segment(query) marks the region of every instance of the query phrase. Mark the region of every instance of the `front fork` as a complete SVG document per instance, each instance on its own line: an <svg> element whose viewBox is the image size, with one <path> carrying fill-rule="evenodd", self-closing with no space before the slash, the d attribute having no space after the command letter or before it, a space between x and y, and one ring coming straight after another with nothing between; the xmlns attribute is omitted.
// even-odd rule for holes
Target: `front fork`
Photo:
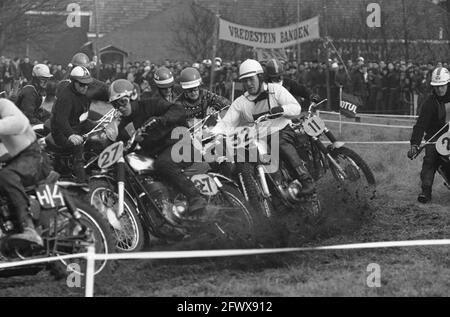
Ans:
<svg viewBox="0 0 450 317"><path fill-rule="evenodd" d="M125 186L125 160L122 156L117 163L117 170L118 190L119 201L118 204L119 204L117 213L117 217L119 218L123 215L124 211L124 206Z"/></svg>
<svg viewBox="0 0 450 317"><path fill-rule="evenodd" d="M337 162L332 156L328 148L322 143L320 139L316 137L312 137L313 142L315 143L321 153L325 154L325 155L328 160L334 167L343 178L346 178L346 174L344 170ZM325 134L331 142L332 143L331 147L336 147L337 143L337 140L331 132L331 131L327 130L326 129Z"/></svg>

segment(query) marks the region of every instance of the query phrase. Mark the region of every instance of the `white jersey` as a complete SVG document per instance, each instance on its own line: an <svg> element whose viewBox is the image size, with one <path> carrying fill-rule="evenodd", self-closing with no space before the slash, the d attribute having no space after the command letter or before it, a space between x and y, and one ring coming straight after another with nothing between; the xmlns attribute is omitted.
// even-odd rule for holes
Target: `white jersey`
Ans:
<svg viewBox="0 0 450 317"><path fill-rule="evenodd" d="M258 96L251 96L247 92L234 101L223 119L219 121L217 125L211 130L215 134L231 134L234 128L250 125L261 116L269 113L271 109L281 106L284 110L284 116L266 121L259 124L259 130L270 129L270 133L274 133L284 129L287 125L291 123L291 119L298 117L301 113L301 107L297 100L282 85L276 84L267 84L263 83L263 91L268 91L269 98L254 103Z"/></svg>

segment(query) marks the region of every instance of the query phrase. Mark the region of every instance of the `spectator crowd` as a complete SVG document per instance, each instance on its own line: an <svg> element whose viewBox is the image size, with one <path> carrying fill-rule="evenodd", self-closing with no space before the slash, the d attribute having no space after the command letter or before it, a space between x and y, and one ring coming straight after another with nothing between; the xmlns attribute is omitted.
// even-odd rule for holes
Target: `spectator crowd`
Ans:
<svg viewBox="0 0 450 317"><path fill-rule="evenodd" d="M349 60L343 63L336 59L323 63L316 61L298 63L294 62L284 62L284 76L293 79L306 86L323 98L327 98L327 71L329 76L332 110L339 110L340 88L344 92L360 97L363 105L358 111L370 113L411 114L414 108L420 105L430 90L431 73L437 66L449 67L448 62L392 61L365 61L363 57L359 57L356 61ZM165 66L171 70L176 80L183 69L189 66L198 67L203 79L203 85L208 89L212 83L214 92L230 99L239 96L242 92L242 86L238 80L238 76L240 61L225 62L218 58L213 61L205 60L193 63L166 60L162 65L157 65L149 61L129 62L125 65L117 64L101 64L97 69L95 61L90 64L90 71L94 76L103 81L109 83L117 79L127 79L134 83L142 94L151 94L157 90L153 80L153 75L158 67ZM12 59L0 56L0 92L4 91L7 96L15 96L19 88L32 80L32 68L38 61L31 62L28 57L21 59L17 57ZM50 69L55 83L67 77L67 67L42 60ZM49 85L48 92L51 96L54 85ZM211 83L211 73L214 77Z"/></svg>

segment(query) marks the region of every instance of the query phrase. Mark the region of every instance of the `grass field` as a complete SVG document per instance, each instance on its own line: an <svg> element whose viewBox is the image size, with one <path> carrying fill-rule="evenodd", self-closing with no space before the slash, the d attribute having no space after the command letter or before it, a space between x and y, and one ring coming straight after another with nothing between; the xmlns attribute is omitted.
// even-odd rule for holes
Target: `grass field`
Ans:
<svg viewBox="0 0 450 317"><path fill-rule="evenodd" d="M137 261L121 261L114 274L96 279L95 296L300 296L450 296L450 268L448 247L412 247L407 248L381 249L358 251L322 251L284 255L196 260ZM353 145L348 146L361 155L373 170L377 181L377 195L367 208L344 202L334 189L332 180L326 178L320 182L321 194L326 197L325 206L329 213L329 221L306 238L292 237L291 246L315 246L365 242L448 238L450 231L450 196L441 179L436 177L432 204L424 206L416 202L419 186L419 175L422 158L410 162L406 157L408 145ZM55 282L46 272L33 277L22 277L0 280L0 296L83 296L84 289L69 289L63 281ZM348 141L407 141L412 130L353 126L344 125L341 139ZM367 268L370 263L379 264L381 269L381 288L369 288L366 283L368 275ZM363 119L363 122L411 125L407 122L391 120ZM338 124L329 124L329 128L338 135ZM360 208L365 208L365 217L355 216L361 212ZM334 121L336 117L324 116Z"/></svg>

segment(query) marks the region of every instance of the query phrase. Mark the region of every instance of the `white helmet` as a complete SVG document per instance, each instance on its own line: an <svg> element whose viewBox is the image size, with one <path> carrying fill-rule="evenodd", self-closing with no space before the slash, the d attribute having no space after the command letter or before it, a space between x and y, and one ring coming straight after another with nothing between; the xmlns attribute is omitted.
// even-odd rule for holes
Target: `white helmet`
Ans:
<svg viewBox="0 0 450 317"><path fill-rule="evenodd" d="M110 100L109 98L110 103L118 100L124 97L128 97L132 100L136 100L138 96L135 87L130 81L123 79L117 79L111 84L110 89Z"/></svg>
<svg viewBox="0 0 450 317"><path fill-rule="evenodd" d="M73 81L76 81L85 84L89 84L93 82L93 80L90 73L88 69L82 66L77 66L71 71L70 75L70 79Z"/></svg>
<svg viewBox="0 0 450 317"><path fill-rule="evenodd" d="M38 64L34 66L32 72L32 76L37 77L50 78L54 76L51 74L48 66L44 64Z"/></svg>
<svg viewBox="0 0 450 317"><path fill-rule="evenodd" d="M443 67L439 67L434 70L432 74L430 86L442 86L447 84L450 83L450 74L449 70Z"/></svg>
<svg viewBox="0 0 450 317"><path fill-rule="evenodd" d="M259 74L263 74L265 72L264 71L261 65L258 61L251 59L247 59L247 60L243 62L240 66L239 73L239 80L250 77L252 77Z"/></svg>

